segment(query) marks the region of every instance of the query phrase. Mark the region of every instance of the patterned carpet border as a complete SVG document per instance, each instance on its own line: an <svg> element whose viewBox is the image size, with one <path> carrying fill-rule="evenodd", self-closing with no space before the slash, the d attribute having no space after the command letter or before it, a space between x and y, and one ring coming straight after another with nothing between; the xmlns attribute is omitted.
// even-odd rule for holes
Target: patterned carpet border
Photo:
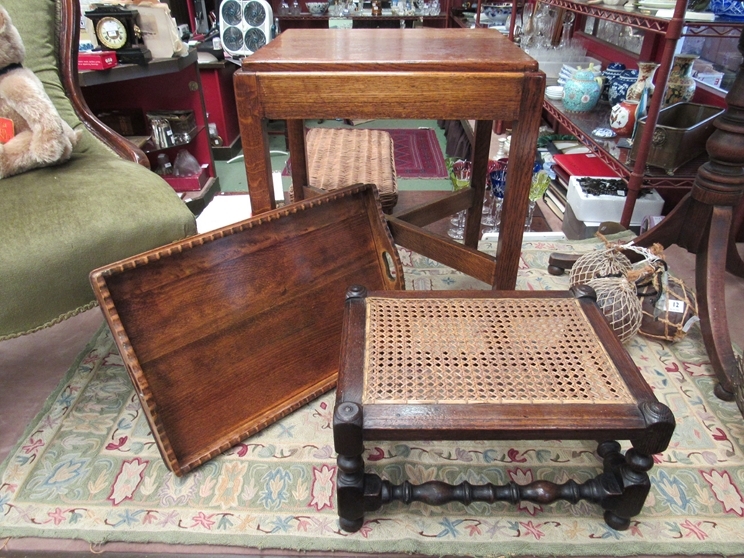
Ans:
<svg viewBox="0 0 744 558"><path fill-rule="evenodd" d="M397 177L404 179L448 179L448 172L436 133L433 129L427 128L425 129L383 129L391 134L394 146L394 158ZM287 162L282 172L282 176L291 176L291 157Z"/></svg>
<svg viewBox="0 0 744 558"><path fill-rule="evenodd" d="M705 554L734 555L744 549L744 423L734 403L721 402L712 395L715 382L698 327L676 344L658 343L636 336L626 346L656 394L675 414L678 426L669 449L658 457L650 475L653 486L645 507L626 532L614 532L604 524L599 506L583 503L470 505L450 504L440 508L394 505L368 515L361 531L350 535L339 530L335 510L335 460L331 433L332 391L179 480L167 471L156 449L143 414L107 328L102 329L83 352L0 469L0 538L33 536L82 539L94 543L125 541L248 546L262 548L467 555L600 556ZM556 482L587 479L601 469L593 442L368 442L365 458L370 468L396 483L406 478L416 482L434 479L456 482L526 483L538 478ZM588 251L595 243L532 242L524 246L518 289L564 289L568 278L549 276L545 271L550 252ZM482 288L486 286L407 250L401 250L408 288Z"/></svg>

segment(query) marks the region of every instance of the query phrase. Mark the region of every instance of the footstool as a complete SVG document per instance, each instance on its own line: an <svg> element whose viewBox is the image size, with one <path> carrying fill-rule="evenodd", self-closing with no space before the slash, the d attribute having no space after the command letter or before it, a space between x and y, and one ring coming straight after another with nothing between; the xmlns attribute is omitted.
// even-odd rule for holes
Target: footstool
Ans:
<svg viewBox="0 0 744 558"><path fill-rule="evenodd" d="M642 508L651 486L647 472L653 467L653 455L666 450L676 425L671 411L658 400L606 322L589 287L579 286L569 291L486 291L368 292L361 286L352 286L347 293L333 429L337 461L337 501L341 527L350 533L361 528L365 514L393 501L439 505L454 501L463 503L507 501L515 504L523 500L544 504L563 499L575 504L582 499L602 505L606 524L617 530L626 529ZM598 453L603 459L603 472L581 484L572 480L562 485L539 480L526 485L472 485L466 482L454 486L436 480L416 486L406 481L399 486L364 471L364 440L522 440L582 439L599 441ZM623 455L617 439L630 441L632 447Z"/></svg>
<svg viewBox="0 0 744 558"><path fill-rule="evenodd" d="M354 129L313 128L308 131L306 138L308 177L308 185L314 188L329 191L355 184L373 184L377 187L383 211L390 214L397 202L398 196L397 180L394 159L394 146L390 133L380 130Z"/></svg>

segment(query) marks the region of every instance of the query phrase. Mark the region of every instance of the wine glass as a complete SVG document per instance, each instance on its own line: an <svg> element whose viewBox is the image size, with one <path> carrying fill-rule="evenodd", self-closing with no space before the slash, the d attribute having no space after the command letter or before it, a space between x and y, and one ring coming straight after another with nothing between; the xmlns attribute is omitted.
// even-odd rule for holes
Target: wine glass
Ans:
<svg viewBox="0 0 744 558"><path fill-rule="evenodd" d="M505 190L506 175L508 158L501 158L496 161L489 162L489 173L490 193L493 199L490 209L490 216L489 220L492 224L486 227L483 232L488 233L498 232L501 219L501 213Z"/></svg>
<svg viewBox="0 0 744 558"><path fill-rule="evenodd" d="M533 173L529 194L529 200L528 211L525 223L525 232L530 230L536 202L543 197L550 184L550 178L547 172L539 167L539 163L536 163L537 172Z"/></svg>
<svg viewBox="0 0 744 558"><path fill-rule="evenodd" d="M472 163L468 160L457 160L452 165L452 177L454 191L459 191L470 186L470 182L472 169ZM450 220L451 226L448 232L448 236L456 240L463 240L464 234L466 215L466 211L460 211Z"/></svg>

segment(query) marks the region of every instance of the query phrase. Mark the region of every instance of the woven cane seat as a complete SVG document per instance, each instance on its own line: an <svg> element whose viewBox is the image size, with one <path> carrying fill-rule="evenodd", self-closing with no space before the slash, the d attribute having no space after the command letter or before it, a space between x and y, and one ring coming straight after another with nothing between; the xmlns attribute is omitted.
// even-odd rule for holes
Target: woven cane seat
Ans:
<svg viewBox="0 0 744 558"><path fill-rule="evenodd" d="M406 299L370 297L366 299L366 331L363 404L452 404L475 403L508 404L543 403L628 404L634 401L614 364L603 347L576 299L483 299L449 298Z"/></svg>
<svg viewBox="0 0 744 558"><path fill-rule="evenodd" d="M314 128L307 133L306 144L309 186L328 191L358 183L373 184L377 187L384 212L390 213L397 202L398 196L397 180L394 159L393 142L389 133L382 130Z"/></svg>

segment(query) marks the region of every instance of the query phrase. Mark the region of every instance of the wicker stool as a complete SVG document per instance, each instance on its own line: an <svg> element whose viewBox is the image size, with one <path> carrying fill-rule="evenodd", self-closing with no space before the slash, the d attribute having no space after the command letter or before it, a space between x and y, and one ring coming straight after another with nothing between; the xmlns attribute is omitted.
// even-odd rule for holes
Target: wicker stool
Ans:
<svg viewBox="0 0 744 558"><path fill-rule="evenodd" d="M392 501L418 501L433 505L458 502L528 501L545 504L561 499L575 503L583 499L602 505L606 524L618 530L627 529L631 517L640 513L651 485L647 473L653 467L653 454L666 450L676 424L670 410L657 399L605 321L588 287L580 286L569 292L541 291L489 291L367 292L362 286L348 290L333 429L338 461L337 493L340 524L345 531L361 529L365 511L373 511ZM604 461L603 473L582 484L571 481L561 485L539 480L524 486L515 484L475 486L465 482L455 486L435 481L416 486L407 482L396 486L374 474L364 474L364 440L447 440L587 439L599 441L598 454ZM616 439L629 440L633 446L624 456Z"/></svg>
<svg viewBox="0 0 744 558"><path fill-rule="evenodd" d="M332 190L358 183L373 184L377 187L383 211L390 213L397 202L398 192L392 139L389 133L382 130L313 128L307 132L306 145L309 186L324 190Z"/></svg>

